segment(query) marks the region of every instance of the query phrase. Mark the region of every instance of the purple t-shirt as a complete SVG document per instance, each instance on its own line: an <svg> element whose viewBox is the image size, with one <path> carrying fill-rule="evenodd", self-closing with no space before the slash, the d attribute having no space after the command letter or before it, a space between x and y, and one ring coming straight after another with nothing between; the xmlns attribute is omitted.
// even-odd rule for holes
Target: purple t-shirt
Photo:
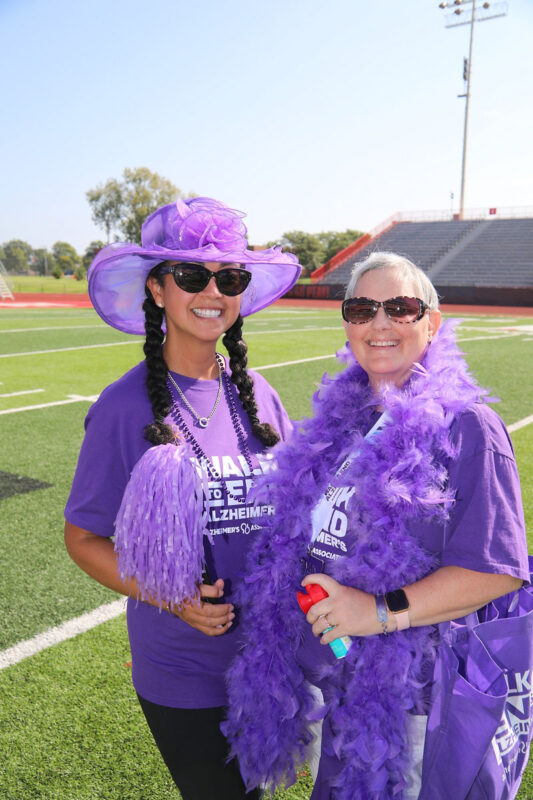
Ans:
<svg viewBox="0 0 533 800"><path fill-rule="evenodd" d="M185 708L215 707L226 704L225 673L241 642L237 608L233 626L222 636L209 637L192 628L179 618L145 603L129 599L127 616L133 666L132 675L136 691L149 701L167 706ZM86 432L65 514L69 522L104 537L113 536L114 523L129 476L136 462L151 445L143 437L143 427L154 420L145 385L146 364L142 362L108 387L89 411L85 423ZM246 496L254 479L235 435L225 394L207 428L201 428L187 408L180 403L180 411L186 424L222 479L230 495L222 490L220 481L209 480L210 508L209 528L214 544L206 543L211 580L224 578L225 600L231 602L234 586L243 572L248 547L255 532L261 528L262 521L274 508L240 503L236 498ZM278 396L261 375L250 371L253 380L259 420L271 423L284 440L292 427ZM208 416L214 406L219 380L195 380L171 373L193 407L202 416ZM269 454L263 454L264 446L253 434L233 384L231 389L251 457L253 474L259 474L269 468Z"/></svg>
<svg viewBox="0 0 533 800"><path fill-rule="evenodd" d="M481 572L507 574L528 581L529 577L527 546L520 485L512 444L501 418L486 404L475 404L460 415L452 424L451 438L458 448L457 457L448 464L448 483L455 493L455 501L445 526L434 523L413 523L410 528L411 533L426 551L434 555L439 566L457 566ZM328 563L349 553L353 534L348 525L347 506L354 491L353 487L338 487L333 498L333 512L315 542L313 549L316 556L325 562L325 571L328 572ZM335 657L329 647L323 647L311 632L311 626L307 626L298 657L311 681L325 661L334 661ZM370 424L375 423L379 415L377 411Z"/></svg>

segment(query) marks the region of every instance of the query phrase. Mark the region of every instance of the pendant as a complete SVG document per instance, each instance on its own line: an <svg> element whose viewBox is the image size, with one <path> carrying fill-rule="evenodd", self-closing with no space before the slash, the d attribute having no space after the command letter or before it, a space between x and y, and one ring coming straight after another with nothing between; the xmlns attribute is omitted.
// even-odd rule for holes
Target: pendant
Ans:
<svg viewBox="0 0 533 800"><path fill-rule="evenodd" d="M209 420L207 417L199 417L198 420L199 425L203 428L205 428L208 426Z"/></svg>

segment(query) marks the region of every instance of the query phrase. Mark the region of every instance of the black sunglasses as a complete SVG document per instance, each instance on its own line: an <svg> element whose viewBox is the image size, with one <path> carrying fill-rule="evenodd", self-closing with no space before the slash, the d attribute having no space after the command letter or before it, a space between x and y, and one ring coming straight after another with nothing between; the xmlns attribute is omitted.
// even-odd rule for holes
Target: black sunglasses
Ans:
<svg viewBox="0 0 533 800"><path fill-rule="evenodd" d="M242 293L247 288L252 276L250 271L237 267L225 267L216 272L212 272L202 265L184 262L170 266L163 266L157 273L161 275L171 273L177 286L184 291L190 293L197 293L202 291L208 286L210 279L214 278L217 287L221 294L228 296L236 296Z"/></svg>
<svg viewBox="0 0 533 800"><path fill-rule="evenodd" d="M401 296L382 301L378 301L364 297L357 297L345 300L342 305L342 316L345 321L352 324L361 324L366 323L373 319L381 306L388 318L397 323L412 323L421 320L429 306L418 298Z"/></svg>

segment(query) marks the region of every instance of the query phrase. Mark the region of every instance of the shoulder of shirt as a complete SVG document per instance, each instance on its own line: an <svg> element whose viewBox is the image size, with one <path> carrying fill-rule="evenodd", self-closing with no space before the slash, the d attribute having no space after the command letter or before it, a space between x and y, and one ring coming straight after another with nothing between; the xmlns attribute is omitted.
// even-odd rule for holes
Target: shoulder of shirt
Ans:
<svg viewBox="0 0 533 800"><path fill-rule="evenodd" d="M149 404L148 396L145 383L146 379L146 366L144 361L142 361L104 389L96 402L91 409L92 412L102 409L109 413L112 408L118 411L130 409L133 406Z"/></svg>
<svg viewBox="0 0 533 800"><path fill-rule="evenodd" d="M452 424L451 431L452 438L460 443L461 450L464 456L473 455L479 452L489 450L507 457L515 459L511 441L503 420L490 406L483 402L479 402L471 405L457 416Z"/></svg>
<svg viewBox="0 0 533 800"><path fill-rule="evenodd" d="M263 392L268 393L277 398L278 398L278 394L265 377L260 373L252 369L247 368L247 375L253 380L254 388L258 389ZM231 375L231 369L229 365L229 360L227 356L224 356L224 360L226 365L226 370L229 375Z"/></svg>

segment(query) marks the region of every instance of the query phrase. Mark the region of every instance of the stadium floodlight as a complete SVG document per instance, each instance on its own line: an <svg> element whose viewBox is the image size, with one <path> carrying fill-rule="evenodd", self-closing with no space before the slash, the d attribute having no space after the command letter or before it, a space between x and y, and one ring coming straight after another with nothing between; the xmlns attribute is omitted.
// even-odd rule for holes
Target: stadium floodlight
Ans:
<svg viewBox="0 0 533 800"><path fill-rule="evenodd" d="M466 83L466 92L458 97L466 99L465 106L461 182L459 219L463 219L464 207L466 164L469 108L471 89L472 61L474 28L476 22L481 22L508 15L508 2L490 2L486 0L482 3L477 0L452 0L444 1L439 4L439 8L453 10L446 18L446 27L456 27L470 24L469 57L463 61L463 77ZM459 21L455 18L462 16L464 13L466 18Z"/></svg>

